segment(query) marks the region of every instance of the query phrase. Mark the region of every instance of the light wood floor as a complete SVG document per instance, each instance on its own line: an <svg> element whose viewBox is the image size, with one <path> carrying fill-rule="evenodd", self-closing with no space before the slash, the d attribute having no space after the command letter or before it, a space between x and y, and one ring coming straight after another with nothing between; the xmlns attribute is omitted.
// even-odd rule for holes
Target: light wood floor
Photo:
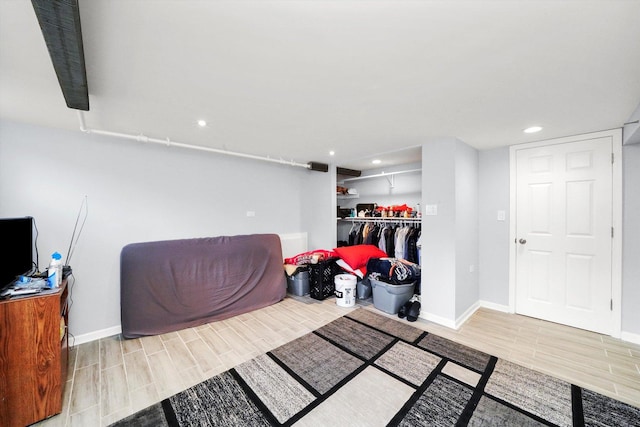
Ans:
<svg viewBox="0 0 640 427"><path fill-rule="evenodd" d="M159 336L128 340L115 336L77 346L71 353L69 375L65 390L63 413L37 424L41 426L105 426L221 372L305 334L347 313L352 309L337 307L333 298L321 302L303 297L289 297L278 304L230 319ZM522 316L480 309L457 331L421 320L414 322L413 326L565 380L640 407L640 346L593 333ZM365 308L384 314L365 302ZM395 316L388 316L404 322Z"/></svg>

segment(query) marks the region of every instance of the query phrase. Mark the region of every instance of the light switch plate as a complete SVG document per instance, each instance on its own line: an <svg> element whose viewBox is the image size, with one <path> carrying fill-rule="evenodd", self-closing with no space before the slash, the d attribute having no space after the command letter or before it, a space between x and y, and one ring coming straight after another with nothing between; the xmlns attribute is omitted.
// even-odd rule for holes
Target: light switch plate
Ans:
<svg viewBox="0 0 640 427"><path fill-rule="evenodd" d="M436 204L432 205L426 205L425 208L424 214L427 215L434 216L438 214L438 205L434 205Z"/></svg>

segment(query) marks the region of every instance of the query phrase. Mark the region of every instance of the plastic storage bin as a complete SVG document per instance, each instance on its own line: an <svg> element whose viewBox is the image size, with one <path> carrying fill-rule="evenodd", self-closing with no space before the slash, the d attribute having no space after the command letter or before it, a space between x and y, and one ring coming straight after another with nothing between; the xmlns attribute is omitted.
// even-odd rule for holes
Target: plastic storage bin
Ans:
<svg viewBox="0 0 640 427"><path fill-rule="evenodd" d="M309 264L309 269L310 275L309 279L310 283L310 297L318 300L322 300L334 294L335 288L334 279L341 269L336 263L335 257L327 260L321 261L316 264Z"/></svg>
<svg viewBox="0 0 640 427"><path fill-rule="evenodd" d="M371 297L372 293L371 285L368 279L357 281L356 292L357 299L362 300L367 299Z"/></svg>
<svg viewBox="0 0 640 427"><path fill-rule="evenodd" d="M310 294L310 282L309 280L310 274L308 270L298 270L291 276L287 275L287 288L288 292L292 294L298 296L302 296Z"/></svg>
<svg viewBox="0 0 640 427"><path fill-rule="evenodd" d="M390 314L397 314L401 306L411 299L414 294L415 283L397 285L370 278L370 282L372 287L373 301L375 308Z"/></svg>

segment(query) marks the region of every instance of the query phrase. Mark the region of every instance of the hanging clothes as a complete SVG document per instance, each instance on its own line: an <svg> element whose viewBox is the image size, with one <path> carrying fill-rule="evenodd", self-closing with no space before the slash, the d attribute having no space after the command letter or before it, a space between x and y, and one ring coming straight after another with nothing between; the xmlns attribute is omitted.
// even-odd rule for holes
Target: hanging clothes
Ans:
<svg viewBox="0 0 640 427"><path fill-rule="evenodd" d="M401 227L396 231L395 238L395 249L394 254L395 258L401 259L405 259L405 254L406 238L409 231L409 227Z"/></svg>
<svg viewBox="0 0 640 427"><path fill-rule="evenodd" d="M371 234L373 226L371 223L367 223L364 225L363 236L363 244L371 244Z"/></svg>
<svg viewBox="0 0 640 427"><path fill-rule="evenodd" d="M378 245L377 245L379 249L386 252L386 234L387 236L386 230L390 229L389 225L385 225L384 227L381 227L379 235Z"/></svg>
<svg viewBox="0 0 640 427"><path fill-rule="evenodd" d="M355 223L353 223L351 229L349 233L348 240L349 247L350 246L352 246L356 244L357 236L358 232L358 228Z"/></svg>
<svg viewBox="0 0 640 427"><path fill-rule="evenodd" d="M417 242L420 235L420 229L419 224L407 225L399 225L403 222L400 218L397 223L393 221L385 223L378 222L374 219L364 220L361 223L355 222L350 229L347 242L349 246L365 244L376 246L387 254L387 257L407 260L416 263L419 261L417 246Z"/></svg>
<svg viewBox="0 0 640 427"><path fill-rule="evenodd" d="M417 242L419 238L420 234L420 230L418 228L412 227L407 237L406 246L406 257L405 259L409 261L414 263L418 263L419 261L418 257Z"/></svg>
<svg viewBox="0 0 640 427"><path fill-rule="evenodd" d="M366 244L370 244L376 246L378 245L379 237L380 226L377 224L372 224L371 226L371 230L369 233L368 238Z"/></svg>
<svg viewBox="0 0 640 427"><path fill-rule="evenodd" d="M394 257L395 255L395 228L391 227L388 227L385 231L386 244L386 248L384 250L387 254L388 257Z"/></svg>
<svg viewBox="0 0 640 427"><path fill-rule="evenodd" d="M358 230L355 241L355 245L359 245L363 243L363 235L365 224L361 224L358 229Z"/></svg>

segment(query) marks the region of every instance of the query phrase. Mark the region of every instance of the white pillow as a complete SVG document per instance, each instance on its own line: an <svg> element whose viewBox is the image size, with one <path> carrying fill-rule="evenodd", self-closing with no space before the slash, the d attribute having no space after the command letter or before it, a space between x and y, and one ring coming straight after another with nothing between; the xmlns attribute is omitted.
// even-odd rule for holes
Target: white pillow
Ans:
<svg viewBox="0 0 640 427"><path fill-rule="evenodd" d="M336 264L343 268L345 270L356 275L357 276L361 279L365 276L364 275L360 269L353 270L343 259L339 258L336 262Z"/></svg>

